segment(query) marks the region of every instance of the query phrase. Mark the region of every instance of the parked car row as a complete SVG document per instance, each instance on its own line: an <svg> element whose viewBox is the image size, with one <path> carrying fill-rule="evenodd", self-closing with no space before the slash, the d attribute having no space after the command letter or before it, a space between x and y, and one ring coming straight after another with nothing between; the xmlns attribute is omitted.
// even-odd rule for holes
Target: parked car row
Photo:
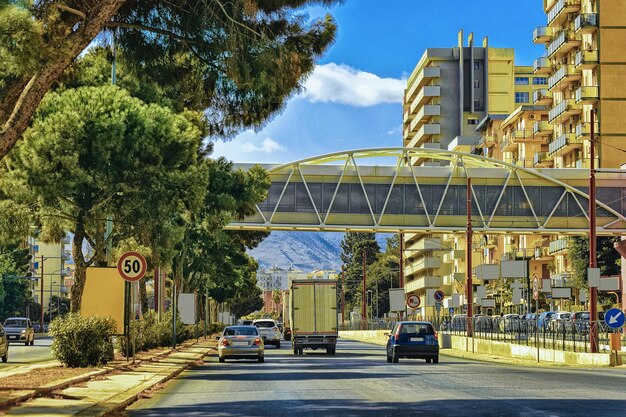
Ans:
<svg viewBox="0 0 626 417"><path fill-rule="evenodd" d="M513 314L506 314L498 316L489 316L481 314L474 315L472 321L475 331L482 332L533 332L537 330L541 332L568 333L588 333L590 325L590 312L562 312L548 311L539 313L530 313L525 315ZM441 325L441 330L460 331L465 331L467 327L467 316L463 314L458 314L445 321ZM604 312L598 312L598 326L601 331L606 330L606 325L604 321Z"/></svg>

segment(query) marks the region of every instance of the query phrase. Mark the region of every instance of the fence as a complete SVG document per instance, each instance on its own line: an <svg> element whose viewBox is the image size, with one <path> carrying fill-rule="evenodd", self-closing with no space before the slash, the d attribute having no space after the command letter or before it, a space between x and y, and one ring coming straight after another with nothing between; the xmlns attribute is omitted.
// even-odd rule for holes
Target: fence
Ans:
<svg viewBox="0 0 626 417"><path fill-rule="evenodd" d="M593 325L598 327L598 343L600 351L609 351L609 333L621 333L621 347L626 348L626 340L623 328L617 329L610 329L603 320L592 322L584 320L573 321L569 320L546 320L536 319L532 320L501 317L478 316L471 319L474 338L517 344L548 349L577 352L589 352L589 329ZM453 315L422 319L432 323L435 328L442 332L463 336L467 336L468 320L465 315ZM340 330L392 330L397 322L394 321L366 322L362 321L340 324Z"/></svg>

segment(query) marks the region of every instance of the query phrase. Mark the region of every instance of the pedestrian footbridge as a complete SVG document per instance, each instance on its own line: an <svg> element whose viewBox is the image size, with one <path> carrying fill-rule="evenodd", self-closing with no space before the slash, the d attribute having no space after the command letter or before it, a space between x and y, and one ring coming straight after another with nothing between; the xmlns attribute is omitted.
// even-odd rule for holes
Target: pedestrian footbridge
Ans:
<svg viewBox="0 0 626 417"><path fill-rule="evenodd" d="M254 215L231 222L226 228L238 230L356 231L377 232L463 232L467 225L467 185L470 178L472 225L473 231L493 233L584 234L589 231L589 169L531 169L481 156L459 152L427 149L386 148L357 150L330 154L274 166L265 166L270 175L271 185L267 199L258 205ZM599 169L596 174L597 234L623 234L626 230L626 171ZM412 166L417 161L424 161L426 166ZM252 164L238 164L243 169L249 168Z"/></svg>

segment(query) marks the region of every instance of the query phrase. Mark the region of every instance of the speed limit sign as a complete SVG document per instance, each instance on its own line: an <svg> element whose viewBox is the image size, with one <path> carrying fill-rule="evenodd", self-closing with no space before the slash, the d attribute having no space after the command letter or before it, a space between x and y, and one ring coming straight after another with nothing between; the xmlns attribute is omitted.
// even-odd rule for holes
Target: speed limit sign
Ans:
<svg viewBox="0 0 626 417"><path fill-rule="evenodd" d="M141 279L145 275L147 268L147 264L144 256L137 252L131 251L123 254L119 259L117 265L118 272L124 280L133 282Z"/></svg>

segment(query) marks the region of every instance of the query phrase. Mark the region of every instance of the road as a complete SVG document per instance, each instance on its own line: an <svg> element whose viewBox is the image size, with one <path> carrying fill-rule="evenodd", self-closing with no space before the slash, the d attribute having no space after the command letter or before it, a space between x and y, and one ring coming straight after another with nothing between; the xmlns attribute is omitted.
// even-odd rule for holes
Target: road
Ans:
<svg viewBox="0 0 626 417"><path fill-rule="evenodd" d="M40 362L48 361L53 359L51 353L50 346L52 342L52 338L48 337L37 337L36 335L34 346L26 346L22 343L11 343L9 347L8 363L0 363L0 372L22 366Z"/></svg>
<svg viewBox="0 0 626 417"><path fill-rule="evenodd" d="M387 364L382 347L341 340L335 357L313 352L295 357L288 342L279 350L267 347L265 364L233 360L220 365L215 356L207 358L204 365L185 372L150 398L139 401L126 411L132 417L164 416L314 416L318 417L335 416L526 416L626 416L626 369L594 369L528 368L464 360L442 355L439 364L427 364L422 360L400 360L400 364Z"/></svg>

